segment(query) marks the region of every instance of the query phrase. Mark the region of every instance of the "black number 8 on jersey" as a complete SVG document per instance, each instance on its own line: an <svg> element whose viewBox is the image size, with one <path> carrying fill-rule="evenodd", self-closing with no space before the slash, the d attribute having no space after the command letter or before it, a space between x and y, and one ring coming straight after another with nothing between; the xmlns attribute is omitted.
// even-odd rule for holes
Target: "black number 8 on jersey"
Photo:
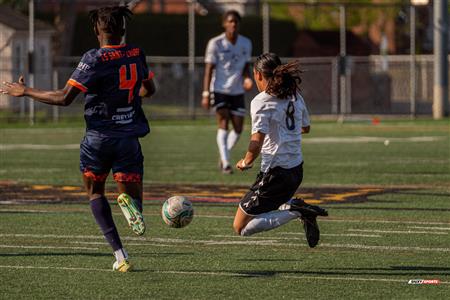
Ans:
<svg viewBox="0 0 450 300"><path fill-rule="evenodd" d="M286 116L285 120L286 122L286 126L288 130L294 130L295 128L295 121L294 116L295 110L293 101L289 101L289 103L286 110Z"/></svg>

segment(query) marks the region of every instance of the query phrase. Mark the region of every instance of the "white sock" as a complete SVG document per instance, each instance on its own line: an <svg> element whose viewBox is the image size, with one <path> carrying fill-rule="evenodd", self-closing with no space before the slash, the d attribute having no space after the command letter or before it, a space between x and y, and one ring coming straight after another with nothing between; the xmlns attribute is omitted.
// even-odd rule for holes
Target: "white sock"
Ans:
<svg viewBox="0 0 450 300"><path fill-rule="evenodd" d="M227 148L227 143L228 131L224 129L219 128L217 132L217 143L219 150L221 160L224 168L230 165L229 160L229 152Z"/></svg>
<svg viewBox="0 0 450 300"><path fill-rule="evenodd" d="M116 250L114 253L115 259L116 257L117 262L119 262L119 263L126 259L128 259L128 254L124 248L123 248Z"/></svg>
<svg viewBox="0 0 450 300"><path fill-rule="evenodd" d="M239 139L240 135L235 130L231 130L228 135L227 142L227 149L230 150L234 147Z"/></svg>
<svg viewBox="0 0 450 300"><path fill-rule="evenodd" d="M277 209L279 210L286 210L290 209L292 200L291 198L290 200L283 204Z"/></svg>
<svg viewBox="0 0 450 300"><path fill-rule="evenodd" d="M241 232L241 236L249 236L263 231L267 231L278 227L285 224L294 219L295 219L301 216L298 212L286 210L278 210L272 211L267 213L261 214L252 219L244 228Z"/></svg>

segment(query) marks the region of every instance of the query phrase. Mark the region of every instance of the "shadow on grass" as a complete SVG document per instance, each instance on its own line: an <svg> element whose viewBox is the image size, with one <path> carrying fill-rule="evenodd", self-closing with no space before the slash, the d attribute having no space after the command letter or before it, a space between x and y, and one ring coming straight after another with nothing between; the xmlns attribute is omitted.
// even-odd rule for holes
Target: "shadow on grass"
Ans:
<svg viewBox="0 0 450 300"><path fill-rule="evenodd" d="M260 270L256 271L246 270L224 271L214 270L178 270L173 272L187 273L192 276L195 276L197 272L200 275L204 275L209 273L214 274L214 273L227 274L231 277L273 277L286 275L295 276L359 276L363 275L368 276L409 276L413 277L422 276L450 276L450 268L431 267L421 266L392 266L385 268L328 268L322 272L321 269L307 271L309 270ZM152 270L148 270L142 269L141 272L152 272Z"/></svg>
<svg viewBox="0 0 450 300"><path fill-rule="evenodd" d="M235 272L242 276L255 277L272 277L278 275L295 275L300 276L304 275L313 276L325 276L323 275L332 276L358 276L362 275L371 276L406 276L441 276L443 275L450 276L450 269L444 270L431 270L413 269L409 270L401 269L387 268L359 269L358 268L354 269L348 268L350 269L333 269L325 271L284 271L280 270L276 271L239 271Z"/></svg>
<svg viewBox="0 0 450 300"><path fill-rule="evenodd" d="M37 253L31 252L33 253L0 253L0 257L43 257L64 256L80 256L99 257L112 257L112 255L108 253L103 253L81 252L55 252Z"/></svg>

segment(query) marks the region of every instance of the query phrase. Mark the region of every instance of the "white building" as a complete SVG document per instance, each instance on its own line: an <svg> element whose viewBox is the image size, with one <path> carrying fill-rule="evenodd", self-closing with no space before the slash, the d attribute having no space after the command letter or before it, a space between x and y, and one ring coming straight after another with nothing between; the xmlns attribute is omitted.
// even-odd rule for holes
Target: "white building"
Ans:
<svg viewBox="0 0 450 300"><path fill-rule="evenodd" d="M7 81L16 81L22 73L27 81L28 69L28 39L29 35L28 28L28 17L16 11L5 5L0 5L0 82ZM35 82L36 87L47 89L51 87L52 61L52 44L51 39L54 32L53 28L49 25L41 21L35 20L35 54L34 58ZM19 101L10 97L4 95L0 95L0 109L9 108L15 109L19 107Z"/></svg>

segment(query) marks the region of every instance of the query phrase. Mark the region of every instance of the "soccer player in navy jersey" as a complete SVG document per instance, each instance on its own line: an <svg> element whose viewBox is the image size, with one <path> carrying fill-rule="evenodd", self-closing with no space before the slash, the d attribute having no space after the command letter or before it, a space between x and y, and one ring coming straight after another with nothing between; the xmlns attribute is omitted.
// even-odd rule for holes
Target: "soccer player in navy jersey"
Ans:
<svg viewBox="0 0 450 300"><path fill-rule="evenodd" d="M90 17L101 48L87 51L63 89L46 91L25 86L23 77L16 83L3 82L0 93L18 97L27 96L45 104L64 106L70 105L79 93L83 92L85 96L85 104L84 115L87 128L80 146L80 167L85 187L89 197L92 212L105 238L113 249L116 260L112 268L123 273L132 269L113 220L110 206L105 196L105 181L111 169L119 191L118 202L132 230L140 236L145 232L145 226L142 214L142 197L143 157L140 144L138 139L148 134L150 130L149 125L141 106L141 97L150 96L155 92L153 73L149 72L142 49L131 45L121 44L122 37L125 33L124 21L130 18L131 12L127 7L118 6L101 8L90 12Z"/></svg>

